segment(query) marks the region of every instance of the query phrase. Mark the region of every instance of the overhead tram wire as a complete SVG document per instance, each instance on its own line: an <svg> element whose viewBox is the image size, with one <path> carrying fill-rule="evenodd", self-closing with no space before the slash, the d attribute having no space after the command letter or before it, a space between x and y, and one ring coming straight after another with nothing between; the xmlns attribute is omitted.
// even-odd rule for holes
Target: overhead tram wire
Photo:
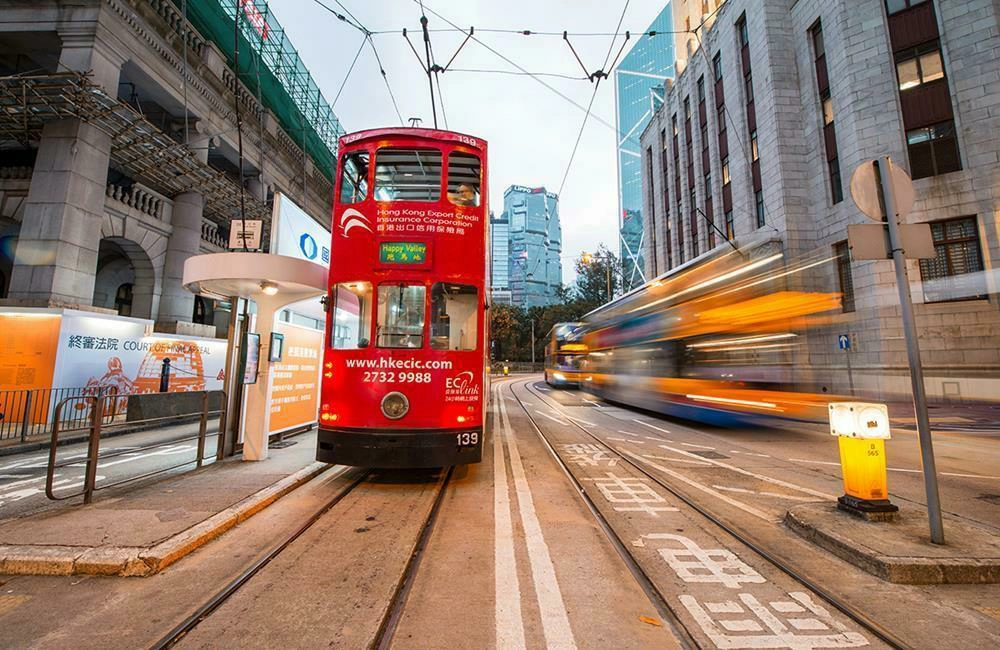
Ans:
<svg viewBox="0 0 1000 650"><path fill-rule="evenodd" d="M362 51L369 37L365 36L362 41L356 53L341 85L336 95L331 103L331 109L335 106L340 96L346 85Z"/></svg>
<svg viewBox="0 0 1000 650"><path fill-rule="evenodd" d="M372 38L372 32L365 27L339 0L333 0L347 15L338 12L324 3L320 0L312 0L318 5L335 16L343 22L349 25L363 34L366 42L370 45L389 95L395 112L399 121L400 125L406 125L399 110L398 105L377 49Z"/></svg>
<svg viewBox="0 0 1000 650"><path fill-rule="evenodd" d="M560 73L538 72L524 72L512 70L490 69L449 68L449 72L467 73L502 74L517 76L525 76L550 77L576 81L585 81L589 78L585 76L576 76Z"/></svg>
<svg viewBox="0 0 1000 650"><path fill-rule="evenodd" d="M598 71L589 74L589 78L596 83L574 144L558 193L561 196L573 163L594 102L602 80L608 76L605 70L609 61L623 21L631 0L625 0L621 14L616 28L616 32L610 43L609 48L602 66ZM626 36L615 62L616 64L629 38L630 33L626 32ZM582 62L564 33L564 38L583 68ZM583 72L587 72L585 66Z"/></svg>

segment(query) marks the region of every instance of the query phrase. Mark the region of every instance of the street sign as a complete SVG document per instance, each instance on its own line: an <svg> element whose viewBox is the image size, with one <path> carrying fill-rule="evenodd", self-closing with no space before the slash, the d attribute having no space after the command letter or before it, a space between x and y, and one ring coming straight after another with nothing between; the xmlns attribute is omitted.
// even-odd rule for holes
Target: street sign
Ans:
<svg viewBox="0 0 1000 650"><path fill-rule="evenodd" d="M838 337L838 346L840 350L846 351L850 349L851 345L850 338L848 334L840 334Z"/></svg>
<svg viewBox="0 0 1000 650"><path fill-rule="evenodd" d="M851 259L856 261L892 259L892 251L887 238L887 229L885 224L848 224L848 245L851 255ZM919 224L901 224L897 227L902 249L906 257L912 259L932 259L937 257L930 226L926 223Z"/></svg>
<svg viewBox="0 0 1000 650"><path fill-rule="evenodd" d="M233 250L256 250L260 248L261 237L262 233L262 220L241 220L235 219L231 221L229 248Z"/></svg>
<svg viewBox="0 0 1000 650"><path fill-rule="evenodd" d="M869 160L859 164L852 174L850 185L851 194L858 208L866 215L876 221L883 221L883 210L880 198L881 188L876 172L876 161ZM906 171L897 166L891 165L891 184L895 199L895 210L897 223L904 216L910 212L914 204L915 196L912 181Z"/></svg>

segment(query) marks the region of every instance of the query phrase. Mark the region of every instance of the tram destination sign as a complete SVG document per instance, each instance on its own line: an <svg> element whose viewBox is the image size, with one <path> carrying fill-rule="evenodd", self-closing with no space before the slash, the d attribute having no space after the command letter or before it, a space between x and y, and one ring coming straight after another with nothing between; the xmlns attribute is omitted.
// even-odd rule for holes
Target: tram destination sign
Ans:
<svg viewBox="0 0 1000 650"><path fill-rule="evenodd" d="M390 242L381 242L379 246L379 263L393 265L425 265L428 260L428 245L424 242L409 242L394 241Z"/></svg>

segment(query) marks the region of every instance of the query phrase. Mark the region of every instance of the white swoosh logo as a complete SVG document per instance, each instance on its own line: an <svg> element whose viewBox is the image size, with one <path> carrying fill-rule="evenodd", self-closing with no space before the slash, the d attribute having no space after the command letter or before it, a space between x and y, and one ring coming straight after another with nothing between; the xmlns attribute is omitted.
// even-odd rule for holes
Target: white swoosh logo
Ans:
<svg viewBox="0 0 1000 650"><path fill-rule="evenodd" d="M372 233L372 230L368 218L356 209L349 208L341 215L340 220L343 233L343 236L347 237L350 230L355 227L360 227Z"/></svg>
<svg viewBox="0 0 1000 650"><path fill-rule="evenodd" d="M473 373L470 371L463 371L458 374L455 379L454 383L457 387L462 388L466 387L472 382L473 378Z"/></svg>

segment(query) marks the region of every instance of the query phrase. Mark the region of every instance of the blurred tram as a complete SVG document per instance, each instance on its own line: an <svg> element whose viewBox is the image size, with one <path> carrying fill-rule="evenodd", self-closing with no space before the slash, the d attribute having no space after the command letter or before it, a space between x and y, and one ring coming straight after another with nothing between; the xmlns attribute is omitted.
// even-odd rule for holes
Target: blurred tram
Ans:
<svg viewBox="0 0 1000 650"><path fill-rule="evenodd" d="M392 128L359 132L341 137L334 201L325 352L321 388L317 459L324 462L367 467L435 467L480 462L482 453L486 391L487 316L486 312L487 188L487 144L480 138L446 131L410 128Z"/></svg>
<svg viewBox="0 0 1000 650"><path fill-rule="evenodd" d="M833 260L820 257L787 262L781 251L767 246L748 251L728 251L695 266L679 267L587 315L580 333L588 352L583 368L582 389L611 401L720 426L753 425L774 417L813 421L825 421L831 395L813 383L809 373L807 336L809 329L827 323L840 309L840 294L810 291L807 287L814 285L811 271Z"/></svg>
<svg viewBox="0 0 1000 650"><path fill-rule="evenodd" d="M544 379L550 385L555 387L578 386L581 368L586 355L586 347L576 336L583 324L575 322L556 323L548 333L544 357Z"/></svg>

